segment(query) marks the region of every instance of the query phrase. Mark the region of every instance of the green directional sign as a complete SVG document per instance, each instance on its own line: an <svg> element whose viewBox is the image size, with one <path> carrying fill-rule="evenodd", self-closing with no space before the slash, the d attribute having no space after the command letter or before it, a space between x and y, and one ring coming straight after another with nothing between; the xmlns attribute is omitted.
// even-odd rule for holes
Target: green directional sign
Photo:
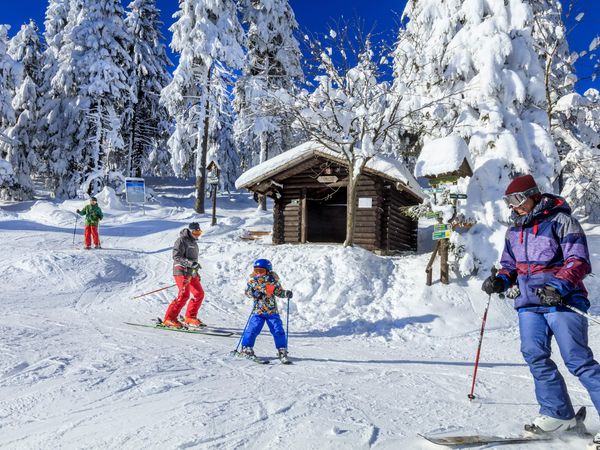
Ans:
<svg viewBox="0 0 600 450"><path fill-rule="evenodd" d="M440 217L444 214L441 212L431 211L433 212L427 212L426 215L427 218L435 218Z"/></svg>
<svg viewBox="0 0 600 450"><path fill-rule="evenodd" d="M447 231L434 231L432 236L433 238L433 240L446 239L450 237L452 232L449 230L445 230Z"/></svg>
<svg viewBox="0 0 600 450"><path fill-rule="evenodd" d="M434 224L434 230L435 232L442 231L446 231L450 229L450 224Z"/></svg>
<svg viewBox="0 0 600 450"><path fill-rule="evenodd" d="M427 193L442 193L446 191L446 189L445 188L435 187L433 188L423 188L422 190Z"/></svg>
<svg viewBox="0 0 600 450"><path fill-rule="evenodd" d="M452 193L448 196L452 199L466 199L469 197L465 194Z"/></svg>

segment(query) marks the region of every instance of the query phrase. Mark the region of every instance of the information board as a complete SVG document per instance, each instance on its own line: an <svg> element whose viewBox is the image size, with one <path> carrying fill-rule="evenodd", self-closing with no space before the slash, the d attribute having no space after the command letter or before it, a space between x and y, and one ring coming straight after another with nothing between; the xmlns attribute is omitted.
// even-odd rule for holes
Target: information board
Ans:
<svg viewBox="0 0 600 450"><path fill-rule="evenodd" d="M125 178L126 192L126 199L127 203L145 203L145 182L143 178Z"/></svg>

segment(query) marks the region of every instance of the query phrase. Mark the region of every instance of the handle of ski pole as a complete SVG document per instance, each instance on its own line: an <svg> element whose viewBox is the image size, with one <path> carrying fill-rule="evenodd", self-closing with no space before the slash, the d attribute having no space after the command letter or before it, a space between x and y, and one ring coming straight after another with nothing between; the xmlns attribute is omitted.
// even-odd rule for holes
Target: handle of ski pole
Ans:
<svg viewBox="0 0 600 450"><path fill-rule="evenodd" d="M492 276L495 277L497 276L498 271L496 267L494 266L492 266L491 271ZM498 295L500 299L504 299L505 298L505 294L503 293L499 293ZM490 295L491 297L491 294Z"/></svg>

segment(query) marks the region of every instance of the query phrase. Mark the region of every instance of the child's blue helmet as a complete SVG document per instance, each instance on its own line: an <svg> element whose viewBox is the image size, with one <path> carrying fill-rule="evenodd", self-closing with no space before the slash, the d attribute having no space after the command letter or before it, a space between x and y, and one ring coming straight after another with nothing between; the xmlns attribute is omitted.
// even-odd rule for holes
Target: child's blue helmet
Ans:
<svg viewBox="0 0 600 450"><path fill-rule="evenodd" d="M254 262L253 267L256 268L263 268L269 271L272 271L272 263L267 259L259 259Z"/></svg>

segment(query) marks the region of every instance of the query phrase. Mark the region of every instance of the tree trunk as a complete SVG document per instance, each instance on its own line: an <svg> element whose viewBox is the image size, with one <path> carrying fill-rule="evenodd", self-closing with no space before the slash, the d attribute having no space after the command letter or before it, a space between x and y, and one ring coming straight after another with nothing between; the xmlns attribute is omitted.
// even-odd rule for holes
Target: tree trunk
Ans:
<svg viewBox="0 0 600 450"><path fill-rule="evenodd" d="M347 195L347 207L346 230L346 239L343 245L345 247L352 246L354 239L354 226L357 204L358 185L360 174L356 175L355 176L353 164L349 164Z"/></svg>
<svg viewBox="0 0 600 450"><path fill-rule="evenodd" d="M206 93L206 97L204 110L203 127L203 132L201 140L200 157L198 162L197 158L196 181L196 194L195 211L201 214L205 213L205 202L206 180L206 166L208 145L209 127L210 87L211 71L210 68L207 74ZM200 137L200 128L199 130L199 139Z"/></svg>
<svg viewBox="0 0 600 450"><path fill-rule="evenodd" d="M261 134L260 139L260 156L259 161L260 163L265 162L268 158L268 139L269 137L267 132ZM260 210L265 211L267 210L267 200L265 195L259 195L258 200Z"/></svg>

